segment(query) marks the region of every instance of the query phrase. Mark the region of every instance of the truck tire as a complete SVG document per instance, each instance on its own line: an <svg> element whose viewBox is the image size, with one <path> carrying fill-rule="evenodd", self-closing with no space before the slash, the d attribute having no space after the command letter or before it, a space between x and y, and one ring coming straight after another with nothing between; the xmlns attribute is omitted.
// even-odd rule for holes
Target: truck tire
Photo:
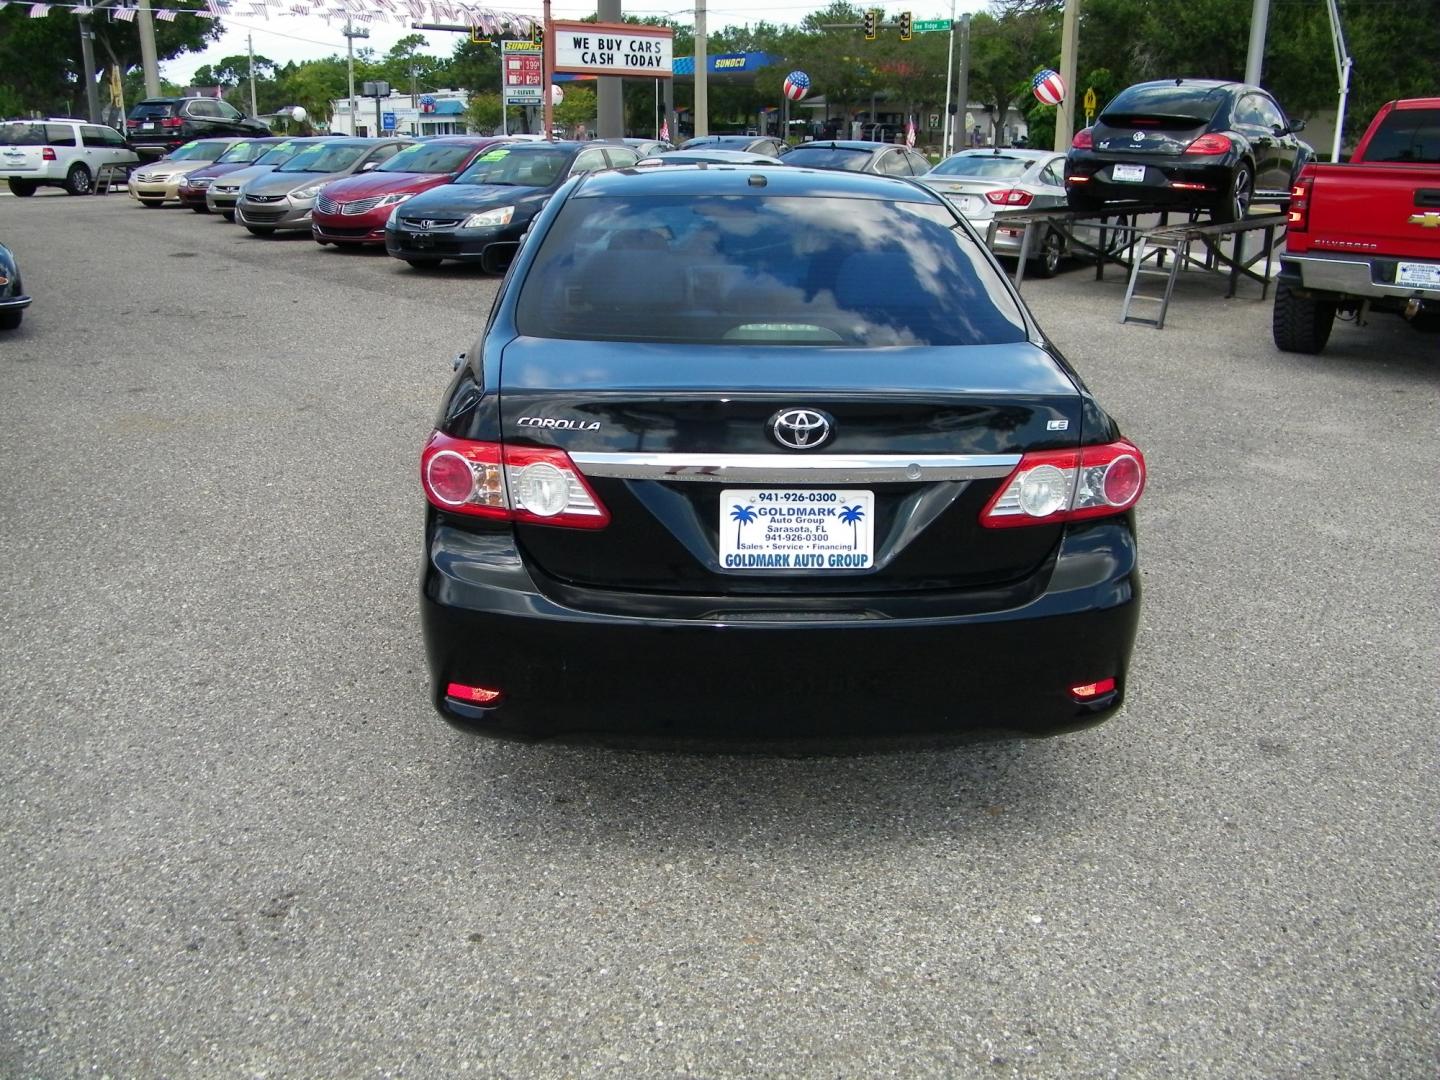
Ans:
<svg viewBox="0 0 1440 1080"><path fill-rule="evenodd" d="M8 181L8 187L12 194L18 197L29 197L34 195L38 185L35 182L11 177Z"/></svg>
<svg viewBox="0 0 1440 1080"><path fill-rule="evenodd" d="M1275 344L1282 351L1316 355L1323 350L1330 336L1338 305L1332 301L1323 301L1311 296L1303 296L1294 292L1285 284L1278 283L1272 317L1272 331Z"/></svg>

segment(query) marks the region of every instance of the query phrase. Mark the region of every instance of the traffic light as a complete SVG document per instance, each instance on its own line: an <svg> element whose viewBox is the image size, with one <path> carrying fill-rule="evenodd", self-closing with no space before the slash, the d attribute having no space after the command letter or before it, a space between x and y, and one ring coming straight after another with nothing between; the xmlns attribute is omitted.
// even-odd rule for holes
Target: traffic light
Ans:
<svg viewBox="0 0 1440 1080"><path fill-rule="evenodd" d="M902 42L908 42L912 40L912 13L907 11L901 13L898 18L899 32L899 37Z"/></svg>
<svg viewBox="0 0 1440 1080"><path fill-rule="evenodd" d="M865 40L870 41L876 40L878 33L878 12L875 10L869 10L865 12L863 24Z"/></svg>
<svg viewBox="0 0 1440 1080"><path fill-rule="evenodd" d="M491 44L492 42L490 37L478 27L471 27L471 42L474 44Z"/></svg>

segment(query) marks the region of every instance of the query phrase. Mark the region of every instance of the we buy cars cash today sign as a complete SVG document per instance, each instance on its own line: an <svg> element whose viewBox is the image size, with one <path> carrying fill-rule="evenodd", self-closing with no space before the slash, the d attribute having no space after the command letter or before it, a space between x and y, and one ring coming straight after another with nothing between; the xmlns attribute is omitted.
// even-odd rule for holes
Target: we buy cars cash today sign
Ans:
<svg viewBox="0 0 1440 1080"><path fill-rule="evenodd" d="M548 39L553 49L553 71L580 74L671 78L673 58L673 31L665 27L641 25L553 21Z"/></svg>

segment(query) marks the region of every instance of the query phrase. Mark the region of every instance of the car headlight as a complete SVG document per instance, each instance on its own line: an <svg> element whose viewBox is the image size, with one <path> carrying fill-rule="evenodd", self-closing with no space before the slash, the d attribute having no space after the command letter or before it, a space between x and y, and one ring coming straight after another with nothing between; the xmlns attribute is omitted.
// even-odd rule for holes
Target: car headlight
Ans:
<svg viewBox="0 0 1440 1080"><path fill-rule="evenodd" d="M377 207L392 206L411 198L412 198L414 193L397 193L384 196L377 204Z"/></svg>
<svg viewBox="0 0 1440 1080"><path fill-rule="evenodd" d="M290 194L292 198L303 199L314 198L327 185L324 183L320 183L292 190Z"/></svg>
<svg viewBox="0 0 1440 1080"><path fill-rule="evenodd" d="M513 205L493 209L469 215L461 222L460 227L465 228L490 227L506 225L510 223L514 215L515 208Z"/></svg>

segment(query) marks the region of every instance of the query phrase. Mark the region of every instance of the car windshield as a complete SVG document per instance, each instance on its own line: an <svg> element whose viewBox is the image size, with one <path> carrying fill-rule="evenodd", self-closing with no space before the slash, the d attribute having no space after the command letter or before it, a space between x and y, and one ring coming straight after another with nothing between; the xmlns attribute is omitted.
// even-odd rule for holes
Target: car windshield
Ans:
<svg viewBox="0 0 1440 1080"><path fill-rule="evenodd" d="M380 172L448 173L458 169L475 149L473 145L439 144L416 144L400 151L376 170Z"/></svg>
<svg viewBox="0 0 1440 1080"><path fill-rule="evenodd" d="M185 144L167 156L171 161L201 160L212 161L225 150L227 144L210 140L202 140Z"/></svg>
<svg viewBox="0 0 1440 1080"><path fill-rule="evenodd" d="M1199 123L1209 121L1228 96L1224 87L1161 83L1130 87L1122 92L1105 107L1100 120L1108 122L1113 118L1123 123L1125 117L1152 116L1192 119Z"/></svg>
<svg viewBox="0 0 1440 1080"><path fill-rule="evenodd" d="M456 183L480 185L488 184L539 187L547 187L562 176L571 159L571 151L559 149L502 148L487 150L457 179Z"/></svg>
<svg viewBox="0 0 1440 1080"><path fill-rule="evenodd" d="M0 145L15 146L42 146L48 144L47 125L40 123L29 123L13 122L0 125Z"/></svg>
<svg viewBox="0 0 1440 1080"><path fill-rule="evenodd" d="M1034 162L1028 159L988 154L965 154L954 156L936 166L929 175L944 176L961 176L1002 179L1016 178L1024 174Z"/></svg>
<svg viewBox="0 0 1440 1080"><path fill-rule="evenodd" d="M346 143L310 145L302 150L275 171L285 173L300 172L326 174L345 170L355 163L365 154L373 149L373 145Z"/></svg>
<svg viewBox="0 0 1440 1080"><path fill-rule="evenodd" d="M258 165L278 166L288 161L301 151L307 144L302 144L291 141L286 141L272 146L254 162Z"/></svg>
<svg viewBox="0 0 1440 1080"><path fill-rule="evenodd" d="M251 163L255 161L270 148L270 144L249 141L234 144L215 160L217 164Z"/></svg>
<svg viewBox="0 0 1440 1080"><path fill-rule="evenodd" d="M943 346L1022 341L1026 333L1020 310L980 246L965 235L952 212L932 203L789 196L765 197L670 195L639 198L583 197L569 199L546 234L521 287L516 316L519 333L544 338L719 344L817 345L836 347Z"/></svg>
<svg viewBox="0 0 1440 1080"><path fill-rule="evenodd" d="M793 166L860 172L864 170L870 159L871 152L867 150L837 147L805 147L801 146L791 150L784 158L785 164Z"/></svg>
<svg viewBox="0 0 1440 1080"><path fill-rule="evenodd" d="M141 120L150 120L174 115L179 109L178 103L163 101L159 102L141 102L134 106L128 115L128 119Z"/></svg>
<svg viewBox="0 0 1440 1080"><path fill-rule="evenodd" d="M1394 109L1388 113L1366 149L1364 157L1365 162L1440 164L1440 109Z"/></svg>

